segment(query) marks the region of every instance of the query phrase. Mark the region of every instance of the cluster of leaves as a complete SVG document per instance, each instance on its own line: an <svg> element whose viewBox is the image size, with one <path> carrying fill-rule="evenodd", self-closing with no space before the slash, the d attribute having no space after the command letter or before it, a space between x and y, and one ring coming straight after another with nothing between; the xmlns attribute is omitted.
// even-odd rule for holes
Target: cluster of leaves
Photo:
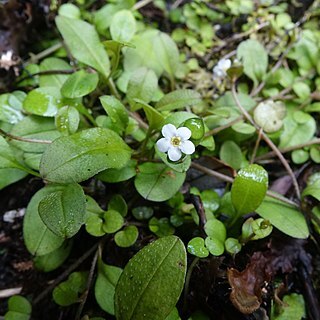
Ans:
<svg viewBox="0 0 320 320"><path fill-rule="evenodd" d="M61 5L55 23L65 45L37 63L28 63L17 83L19 90L0 95L0 189L5 187L31 174L42 179L47 184L32 197L26 211L23 228L25 245L34 258L35 267L47 273L61 266L68 257L74 245L73 240L83 226L88 234L101 239L100 248L106 239L113 239L117 247L139 249L139 238L144 236L138 226L146 227L152 238L160 238L139 251L123 269L103 263L100 250L97 259L98 269L94 287L95 297L101 309L119 319L180 319L176 305L184 286L187 267L187 252L199 258L239 254L248 242L269 237L274 227L293 238L306 239L309 235L307 221L298 205L281 195L268 191L269 175L261 160L268 155L270 143L281 152L291 152L291 161L297 165L310 161L320 163L319 141L316 137L316 121L320 108L318 97L320 66L317 58L320 52L320 35L314 18L302 28L292 22L285 1L273 7L273 1L265 1L255 9L253 2L230 0L214 9L204 1L193 1L167 13L163 1L156 2L173 24L178 24L171 36L143 22L143 17L136 9L134 0L110 2L93 13L86 12L84 3ZM223 79L212 78L212 69L230 44L218 37L211 25L219 21L230 22L239 14L249 15L236 40L242 40L236 48L236 57ZM191 140L197 148L194 155L185 155L178 162L172 162L154 146L165 123L191 130ZM74 272L52 292L54 301L63 307L78 303L92 277L86 272ZM212 189L191 187L187 192L180 192L189 176L189 167L232 183L226 185L222 195ZM84 190L88 179L108 184L108 202L100 204ZM320 180L317 172L309 180L300 200L305 204L310 196L320 201ZM31 311L28 303L11 300L6 319L13 319L15 311L21 314L20 319L28 319ZM213 159L232 172L235 178L218 173L202 165L204 159ZM300 306L299 318L304 313L303 298L295 294L286 296L286 303ZM315 231L319 232L320 208L315 205L310 210ZM274 306L272 319L294 319L278 315L293 312L283 307ZM111 184L121 185L120 189L132 188L129 196L112 192ZM177 236L182 228L188 231L185 245ZM267 27L271 40L266 44L266 33L254 32ZM214 58L210 49L219 47L219 58ZM202 68L195 56L208 63ZM267 145L260 143L261 137L266 139Z"/></svg>

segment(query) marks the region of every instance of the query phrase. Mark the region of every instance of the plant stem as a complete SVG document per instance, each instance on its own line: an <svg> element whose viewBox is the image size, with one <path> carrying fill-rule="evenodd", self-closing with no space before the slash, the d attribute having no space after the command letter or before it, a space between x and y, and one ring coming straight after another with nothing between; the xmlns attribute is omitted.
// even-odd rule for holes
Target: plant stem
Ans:
<svg viewBox="0 0 320 320"><path fill-rule="evenodd" d="M49 140L36 139L32 139L20 137L10 134L6 132L1 129L0 130L0 135L1 135L10 139L11 139L24 142L35 143L46 144L50 144L53 142Z"/></svg>
<svg viewBox="0 0 320 320"><path fill-rule="evenodd" d="M292 180L295 191L298 198L299 200L300 198L300 192L298 183L294 174L291 168L282 154L276 146L268 136L262 131L261 132L261 136L262 138L269 146L275 153L290 176ZM233 81L232 84L232 94L235 101L238 107L244 116L256 129L258 132L261 128L255 123L253 119L248 112L244 109L239 100L237 95L235 81Z"/></svg>
<svg viewBox="0 0 320 320"><path fill-rule="evenodd" d="M224 125L221 126L216 128L212 129L205 133L205 137L213 135L219 133L219 132L224 130L239 122L243 120L243 116L242 115Z"/></svg>
<svg viewBox="0 0 320 320"><path fill-rule="evenodd" d="M37 63L38 61L39 60L51 54L59 49L63 46L62 42L60 42L52 46L37 54L30 53L31 58L26 62L28 63Z"/></svg>
<svg viewBox="0 0 320 320"><path fill-rule="evenodd" d="M189 290L190 281L193 270L195 266L196 266L200 259L199 257L195 257L190 266L187 272L186 277L184 291L184 309L186 308L187 304L187 297Z"/></svg>
<svg viewBox="0 0 320 320"><path fill-rule="evenodd" d="M108 77L110 78L106 79L107 80L107 84L111 92L117 99L121 100L121 97L114 83L112 78Z"/></svg>
<svg viewBox="0 0 320 320"><path fill-rule="evenodd" d="M91 268L90 269L86 286L86 289L81 298L81 300L78 308L77 313L75 317L75 320L79 320L81 316L82 312L88 296L91 285L93 280L94 272L96 267L97 261L99 254L100 248L98 247L91 264Z"/></svg>
<svg viewBox="0 0 320 320"><path fill-rule="evenodd" d="M316 139L300 144L293 146L281 149L278 150L282 153L286 153L295 150L303 148L308 146L320 144L320 138L316 138ZM256 158L256 160L260 160L267 159L267 158L275 156L277 154L273 151L269 152Z"/></svg>
<svg viewBox="0 0 320 320"><path fill-rule="evenodd" d="M152 2L154 1L152 0L142 0L138 2L132 7L133 12L134 10L138 10Z"/></svg>

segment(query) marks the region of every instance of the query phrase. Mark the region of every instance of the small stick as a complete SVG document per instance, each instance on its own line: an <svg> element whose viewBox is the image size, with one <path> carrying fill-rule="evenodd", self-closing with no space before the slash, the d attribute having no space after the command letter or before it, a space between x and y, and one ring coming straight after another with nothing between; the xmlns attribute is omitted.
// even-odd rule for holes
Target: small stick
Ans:
<svg viewBox="0 0 320 320"><path fill-rule="evenodd" d="M36 139L32 139L20 137L10 134L6 132L1 129L0 130L0 135L5 136L3 137L8 137L10 139L16 140L18 141L34 143L46 144L50 144L53 142L49 140Z"/></svg>

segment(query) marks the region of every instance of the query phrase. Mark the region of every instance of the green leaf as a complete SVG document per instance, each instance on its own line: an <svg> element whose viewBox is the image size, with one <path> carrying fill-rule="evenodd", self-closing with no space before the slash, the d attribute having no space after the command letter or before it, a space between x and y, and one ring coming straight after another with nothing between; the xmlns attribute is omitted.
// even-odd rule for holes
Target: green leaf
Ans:
<svg viewBox="0 0 320 320"><path fill-rule="evenodd" d="M187 265L185 248L181 240L174 236L170 236L159 239L148 245L137 253L127 264L122 274L116 287L115 298L115 310L116 318L124 320L135 319L144 319L163 320L169 314L176 304L178 300L183 288Z"/></svg>
<svg viewBox="0 0 320 320"><path fill-rule="evenodd" d="M38 207L41 200L59 188L53 185L49 185L44 188L40 189L31 199L28 205L24 219L23 226L23 231L24 241L27 248L30 253L38 256L47 254L57 249L61 246L64 241L64 238L59 237L50 230L44 223L40 217L38 211Z"/></svg>
<svg viewBox="0 0 320 320"><path fill-rule="evenodd" d="M119 194L114 194L116 195L113 195L108 204L108 210L114 210L118 212L124 217L126 216L128 211L128 207L126 202L124 198Z"/></svg>
<svg viewBox="0 0 320 320"><path fill-rule="evenodd" d="M142 107L146 115L148 122L150 131L155 130L160 130L162 127L164 122L164 118L161 113L160 113L155 109L151 106L143 101L138 99L134 99L135 103L136 101L136 105L140 110L140 107Z"/></svg>
<svg viewBox="0 0 320 320"><path fill-rule="evenodd" d="M119 100L112 96L102 96L99 98L102 105L102 106L110 118L113 124L114 125L118 128L121 133L125 131L128 125L129 121L128 113L125 107Z"/></svg>
<svg viewBox="0 0 320 320"><path fill-rule="evenodd" d="M138 99L143 101L147 103L151 101L158 87L158 79L155 73L152 69L147 69L145 66L136 70L131 76L128 85L127 93L127 97L131 106L132 110L135 111L139 109L139 105L133 99Z"/></svg>
<svg viewBox="0 0 320 320"><path fill-rule="evenodd" d="M68 63L61 59L53 57L51 57L43 60L40 65L40 72L44 72L49 71L51 72L57 70L72 70L72 68ZM57 87L59 90L64 83L67 79L68 79L69 75L63 74L50 74L48 75L40 75L39 79L39 83L40 87Z"/></svg>
<svg viewBox="0 0 320 320"><path fill-rule="evenodd" d="M233 125L232 124L232 129L237 132L242 134L251 135L255 133L256 131L255 127L251 125L244 122L240 122Z"/></svg>
<svg viewBox="0 0 320 320"><path fill-rule="evenodd" d="M55 120L55 124L57 128L62 134L67 135L72 134L76 132L78 128L80 120L80 116L79 113L76 108L75 108L71 106L65 106L60 109L56 115Z"/></svg>
<svg viewBox="0 0 320 320"><path fill-rule="evenodd" d="M126 248L132 246L136 241L139 235L139 232L137 227L135 226L128 226L123 229L123 230L116 233L114 239L117 246Z"/></svg>
<svg viewBox="0 0 320 320"><path fill-rule="evenodd" d="M150 207L143 206L139 206L132 209L132 213L134 217L138 220L147 220L151 218L154 212L152 208Z"/></svg>
<svg viewBox="0 0 320 320"><path fill-rule="evenodd" d="M76 59L85 64L95 69L103 75L106 80L109 76L110 68L110 64L108 56L103 46L100 41L99 37L94 27L88 23L84 21L65 17L61 16L56 17L56 22L57 26L65 41L72 54Z"/></svg>
<svg viewBox="0 0 320 320"><path fill-rule="evenodd" d="M180 66L179 56L179 52L176 44L168 34L162 32L158 32L153 41L154 49L159 63L163 68L169 75L171 79L174 79L175 75L177 71Z"/></svg>
<svg viewBox="0 0 320 320"><path fill-rule="evenodd" d="M109 210L107 211L106 211L103 217L104 218L104 222L102 227L105 232L108 233L113 233L117 231L123 226L124 220L121 214L118 212L114 210Z"/></svg>
<svg viewBox="0 0 320 320"><path fill-rule="evenodd" d="M122 10L120 11L119 11L113 16L110 27L110 32L112 39L121 42L130 42L136 31L136 22L134 17L131 11L127 10Z"/></svg>
<svg viewBox="0 0 320 320"><path fill-rule="evenodd" d="M219 155L221 160L232 167L233 169L237 170L241 168L242 162L242 153L240 148L234 141L228 140L223 143L220 149Z"/></svg>
<svg viewBox="0 0 320 320"><path fill-rule="evenodd" d="M14 126L10 133L17 136L28 139L47 140L52 141L60 136L60 133L56 129L54 122L52 118L47 118L35 116L30 116L25 118ZM35 153L43 153L48 145L44 144L12 140L10 143L14 146L26 152Z"/></svg>
<svg viewBox="0 0 320 320"><path fill-rule="evenodd" d="M70 136L58 138L46 149L42 157L40 167L40 172L44 179L53 182L64 183L81 182L93 176L99 172L108 168L114 168L119 169L125 166L130 159L131 151L129 147L124 142L116 133L110 130L102 128L91 128L74 134Z"/></svg>
<svg viewBox="0 0 320 320"><path fill-rule="evenodd" d="M23 119L22 109L21 107L26 95L24 92L24 97L19 100L12 94L4 94L0 95L0 121L2 121L13 124L17 123ZM13 97L14 100L18 100L18 103L12 104L14 103L10 103ZM21 91L17 91L15 92L19 92Z"/></svg>
<svg viewBox="0 0 320 320"><path fill-rule="evenodd" d="M154 217L149 220L149 229L159 237L160 237L168 236L174 234L175 230L173 226L171 224L169 218L165 217L158 219L155 217Z"/></svg>
<svg viewBox="0 0 320 320"><path fill-rule="evenodd" d="M59 284L53 291L53 298L56 303L61 306L68 306L75 303L80 302L80 296L84 291L86 287L87 281L87 272L74 272L70 274L67 280Z"/></svg>
<svg viewBox="0 0 320 320"><path fill-rule="evenodd" d="M138 172L134 182L137 190L145 199L152 201L165 201L169 199L179 190L183 183L185 179L186 174L174 171L170 168L165 165L157 163L144 163L138 167Z"/></svg>
<svg viewBox="0 0 320 320"><path fill-rule="evenodd" d="M98 261L98 275L95 284L95 297L100 307L105 311L114 316L114 300L115 288L118 281L122 272L122 269L114 266L108 265L103 263L100 258Z"/></svg>
<svg viewBox="0 0 320 320"><path fill-rule="evenodd" d="M13 183L22 179L28 175L28 173L23 171L19 169L9 168L5 168L7 169L0 168L0 190ZM0 161L1 163L1 159L0 157Z"/></svg>
<svg viewBox="0 0 320 320"><path fill-rule="evenodd" d="M189 168L191 164L191 157L187 155L180 161L175 163L169 160L167 154L159 151L158 148L155 148L156 154L167 166L178 172L186 172Z"/></svg>
<svg viewBox="0 0 320 320"><path fill-rule="evenodd" d="M58 12L59 15L75 19L80 19L81 15L81 12L79 8L75 5L71 3L67 3L63 4L59 7Z"/></svg>
<svg viewBox="0 0 320 320"><path fill-rule="evenodd" d="M312 139L316 131L316 122L314 118L310 115L301 111L297 111L288 115L284 120L284 128L283 132L280 137L279 148L285 148L290 147L307 142Z"/></svg>
<svg viewBox="0 0 320 320"><path fill-rule="evenodd" d="M126 165L124 168L118 169L108 169L101 172L97 175L97 178L105 182L114 183L128 180L136 175L136 169L137 161L135 160L130 160Z"/></svg>
<svg viewBox="0 0 320 320"><path fill-rule="evenodd" d="M243 62L244 72L254 83L254 86L257 86L258 82L259 81L263 80L267 70L268 64L268 56L267 52L263 46L256 40L251 39L241 42L237 49L237 58Z"/></svg>
<svg viewBox="0 0 320 320"><path fill-rule="evenodd" d="M43 198L40 202L38 208L40 217L49 229L58 236L64 238L69 238L75 235L79 230L85 221L86 203L86 199L83 191L80 185L76 184L70 184L64 185L57 186L56 190Z"/></svg>
<svg viewBox="0 0 320 320"><path fill-rule="evenodd" d="M222 255L224 252L224 240L223 242L216 238L207 237L205 240L205 245L209 251L212 255L217 256Z"/></svg>
<svg viewBox="0 0 320 320"><path fill-rule="evenodd" d="M240 252L242 247L242 245L240 244L238 239L232 238L227 238L225 241L225 250L230 254L234 255Z"/></svg>
<svg viewBox="0 0 320 320"><path fill-rule="evenodd" d="M182 109L191 106L199 104L202 100L201 101L201 96L197 91L189 89L179 89L181 90L176 90L171 92L167 94L158 101L155 108L161 111L171 111L177 109Z"/></svg>
<svg viewBox="0 0 320 320"><path fill-rule="evenodd" d="M234 181L232 186L231 193L232 202L234 206L237 211L238 215L243 215L253 211L260 205L264 198L268 187L268 174L266 170L262 167L256 164L252 164L240 170Z"/></svg>
<svg viewBox="0 0 320 320"><path fill-rule="evenodd" d="M18 295L11 296L8 302L8 312L5 314L4 319L7 320L28 320L31 318L31 314L32 308L31 304L27 299L22 296Z"/></svg>
<svg viewBox="0 0 320 320"><path fill-rule="evenodd" d="M304 300L303 295L295 293L294 293L284 296L283 301L284 302L280 304L272 307L272 311L271 318L273 320L300 320L305 318L306 316L305 304Z"/></svg>
<svg viewBox="0 0 320 320"><path fill-rule="evenodd" d="M196 256L200 258L203 258L208 257L209 253L209 250L206 248L204 239L200 237L196 237L192 239L191 239L188 244L187 249L189 253Z"/></svg>
<svg viewBox="0 0 320 320"><path fill-rule="evenodd" d="M208 220L204 226L205 233L210 237L213 239L217 239L221 242L224 243L224 242L226 238L226 229L224 224L219 220L214 218L215 219L212 219Z"/></svg>
<svg viewBox="0 0 320 320"><path fill-rule="evenodd" d="M72 245L72 241L70 241L62 244L62 246L55 250L47 254L40 256L36 256L34 259L34 265L37 269L42 271L43 272L49 272L54 270L61 266L68 257L71 251Z"/></svg>
<svg viewBox="0 0 320 320"><path fill-rule="evenodd" d="M29 92L23 104L24 109L29 113L36 115L47 117L51 117L55 116L60 105L60 98L61 98L59 89L56 87L40 87Z"/></svg>
<svg viewBox="0 0 320 320"><path fill-rule="evenodd" d="M317 180L307 186L303 191L302 193L302 197L311 196L315 198L319 201L320 201L320 180Z"/></svg>
<svg viewBox="0 0 320 320"><path fill-rule="evenodd" d="M64 97L69 98L77 98L82 97L90 93L95 90L98 84L99 78L97 74L95 73L89 73L83 70L74 73L66 80L61 88L61 93Z"/></svg>
<svg viewBox="0 0 320 320"><path fill-rule="evenodd" d="M272 225L284 233L292 237L303 239L305 239L309 236L309 232L307 224L303 214L293 207L274 199L270 197L266 197L264 201L261 204L255 211L263 218L270 221Z"/></svg>

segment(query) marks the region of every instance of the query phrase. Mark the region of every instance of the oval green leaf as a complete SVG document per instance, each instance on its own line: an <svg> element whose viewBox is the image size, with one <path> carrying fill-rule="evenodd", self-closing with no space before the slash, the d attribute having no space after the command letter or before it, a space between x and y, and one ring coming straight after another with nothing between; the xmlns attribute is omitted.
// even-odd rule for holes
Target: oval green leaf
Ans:
<svg viewBox="0 0 320 320"><path fill-rule="evenodd" d="M80 182L89 178L101 171L110 168L114 168L119 169L126 165L130 158L131 150L117 134L109 129L99 128L91 128L66 137L62 137L55 140L45 151L42 157L40 167L40 172L43 178L51 182L64 183Z"/></svg>
<svg viewBox="0 0 320 320"><path fill-rule="evenodd" d="M121 42L130 42L135 33L136 29L136 22L134 17L131 11L127 10L123 10L119 11L113 16L110 27L110 32L112 39Z"/></svg>
<svg viewBox="0 0 320 320"><path fill-rule="evenodd" d="M133 245L136 241L139 235L138 228L135 226L128 226L123 229L123 230L116 233L115 236L115 243L120 247L129 247Z"/></svg>
<svg viewBox="0 0 320 320"><path fill-rule="evenodd" d="M179 298L183 288L187 265L185 248L181 240L175 236L170 236L159 239L150 244L138 252L127 264L120 278L115 291L115 313L117 319L126 320L135 320L146 319L161 320L165 319L175 306Z"/></svg>
<svg viewBox="0 0 320 320"><path fill-rule="evenodd" d="M183 183L185 179L186 173L182 173L175 171L163 164L155 163L144 163L138 167L139 172L138 172L134 182L137 190L144 198L153 201L165 201L169 199L179 190Z"/></svg>
<svg viewBox="0 0 320 320"><path fill-rule="evenodd" d="M252 164L240 170L238 174L233 183L231 191L231 196L232 202L239 216L253 211L260 205L264 198L267 191L268 185L268 174L266 170L262 167L256 164Z"/></svg>
<svg viewBox="0 0 320 320"><path fill-rule="evenodd" d="M80 185L76 184L58 185L56 190L43 198L40 202L38 208L40 217L49 229L58 236L64 238L69 238L75 235L79 230L85 221L86 205L86 199L83 191Z"/></svg>
<svg viewBox="0 0 320 320"><path fill-rule="evenodd" d="M278 200L274 199L270 197L267 197L255 211L264 219L269 220L272 225L284 233L290 236L295 238L306 239L309 235L309 230L305 219L302 213L293 207L286 204Z"/></svg>
<svg viewBox="0 0 320 320"><path fill-rule="evenodd" d="M69 77L64 83L61 89L61 93L64 97L69 98L77 98L82 97L90 93L95 90L98 84L99 79L98 74L94 73L88 73L83 70L79 70L81 71L76 72Z"/></svg>
<svg viewBox="0 0 320 320"><path fill-rule="evenodd" d="M28 205L24 219L23 228L23 233L25 244L29 252L34 255L44 255L54 251L60 247L64 241L64 238L59 237L50 230L44 223L40 217L38 211L38 207L41 200L45 197L53 192L59 188L51 185L39 190L32 198Z"/></svg>
<svg viewBox="0 0 320 320"><path fill-rule="evenodd" d="M56 17L56 22L57 26L73 56L78 60L83 63L94 68L98 71L107 79L109 75L110 69L110 64L108 56L99 38L98 34L93 26L86 22L81 20L77 19L68 18L63 16Z"/></svg>

